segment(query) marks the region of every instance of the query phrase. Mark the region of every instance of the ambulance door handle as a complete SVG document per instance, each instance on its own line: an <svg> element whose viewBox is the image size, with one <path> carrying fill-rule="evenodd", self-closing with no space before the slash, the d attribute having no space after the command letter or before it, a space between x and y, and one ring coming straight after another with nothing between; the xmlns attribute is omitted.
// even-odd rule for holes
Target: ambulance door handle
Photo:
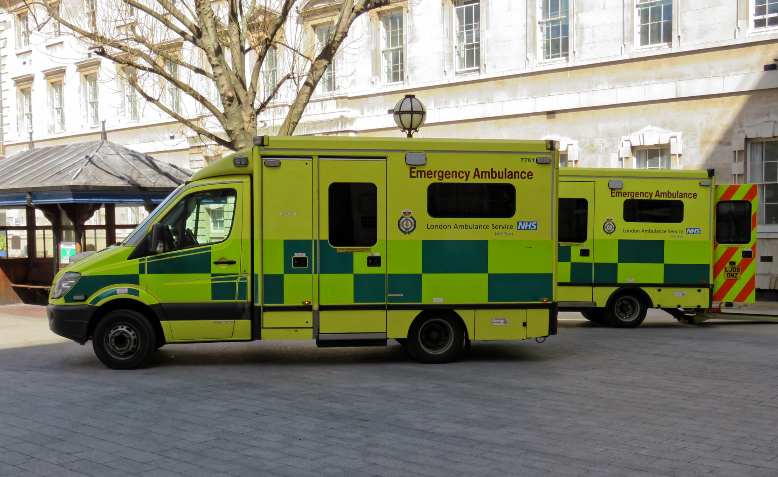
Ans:
<svg viewBox="0 0 778 477"><path fill-rule="evenodd" d="M367 256L367 266L370 267L380 267L381 265L381 256L379 255L370 255L372 256Z"/></svg>
<svg viewBox="0 0 778 477"><path fill-rule="evenodd" d="M741 255L743 259L744 258L753 258L753 254L752 250L743 250Z"/></svg>
<svg viewBox="0 0 778 477"><path fill-rule="evenodd" d="M582 248L579 252L580 256L585 257L591 256L590 255L590 249L586 248Z"/></svg>
<svg viewBox="0 0 778 477"><path fill-rule="evenodd" d="M237 263L235 260L225 259L223 258L212 262L216 265L233 265Z"/></svg>

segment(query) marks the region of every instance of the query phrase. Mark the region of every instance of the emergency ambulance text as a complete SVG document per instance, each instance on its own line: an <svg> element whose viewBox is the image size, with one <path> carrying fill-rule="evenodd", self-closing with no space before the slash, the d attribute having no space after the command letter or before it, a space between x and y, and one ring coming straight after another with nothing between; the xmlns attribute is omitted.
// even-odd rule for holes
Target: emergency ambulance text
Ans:
<svg viewBox="0 0 778 477"><path fill-rule="evenodd" d="M415 167L409 167L409 178L414 179L430 179L440 181L451 180L468 181L472 178L474 180L532 180L534 177L534 171L520 170L513 170L505 168L499 169L492 168L486 169L475 168L471 170L423 169Z"/></svg>
<svg viewBox="0 0 778 477"><path fill-rule="evenodd" d="M670 190L662 191L658 190L654 191L630 191L616 190L610 189L610 196L615 198L638 199L697 199L699 195L695 192L671 191Z"/></svg>

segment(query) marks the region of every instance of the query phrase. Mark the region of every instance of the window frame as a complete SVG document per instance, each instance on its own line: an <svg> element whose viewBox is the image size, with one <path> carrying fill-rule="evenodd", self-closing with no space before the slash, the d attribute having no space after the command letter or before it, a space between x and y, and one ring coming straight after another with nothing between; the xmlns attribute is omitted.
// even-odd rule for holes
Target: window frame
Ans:
<svg viewBox="0 0 778 477"><path fill-rule="evenodd" d="M380 47L381 75L384 84L391 85L404 83L406 76L406 24L405 11L401 8L388 10L379 14ZM394 79L393 75L395 68L393 62L391 71L387 56L399 52L399 79ZM387 29L387 20L391 22L391 18L399 18L399 28L395 29ZM392 32L399 31L399 43L395 45L391 45Z"/></svg>
<svg viewBox="0 0 778 477"><path fill-rule="evenodd" d="M264 61L261 67L262 73L262 83L265 97L267 98L274 90L278 82L278 56L279 52L276 46L270 46L267 51ZM272 58L272 61L268 61Z"/></svg>
<svg viewBox="0 0 778 477"><path fill-rule="evenodd" d="M641 147L633 149L634 165L633 169L650 170L671 170L673 169L671 149L669 145L657 145L655 146ZM649 167L648 162L651 158L648 157L649 152L653 152L655 151L659 151L659 167ZM645 154L646 167L639 167L640 155ZM666 157L668 167L666 168L662 167L662 160ZM666 156L662 155L666 152Z"/></svg>
<svg viewBox="0 0 778 477"><path fill-rule="evenodd" d="M327 68L322 75L316 89L317 93L323 95L330 95L336 93L338 89L337 86L336 60L338 53L336 52ZM321 50L325 43L323 42L319 32L326 29L327 33L326 41L328 41L335 32L335 24L329 21L312 25L313 32L314 48L317 55Z"/></svg>
<svg viewBox="0 0 778 477"><path fill-rule="evenodd" d="M507 182L433 182L427 186L426 197L426 212L429 217L437 219L510 219L515 218L517 211L517 196L516 187L513 183ZM430 200L434 192L433 188L440 188L449 186L455 187L460 186L509 186L512 193L512 211L510 215L503 214L497 215L466 215L462 212L455 215L442 215L438 213L433 213L431 206L435 201ZM462 195L463 191L459 190L457 195Z"/></svg>
<svg viewBox="0 0 778 477"><path fill-rule="evenodd" d="M20 137L33 131L33 119L32 96L32 85L17 88L17 129Z"/></svg>
<svg viewBox="0 0 778 477"><path fill-rule="evenodd" d="M49 102L50 128L51 133L60 133L65 132L66 128L64 89L64 79L56 79L48 82Z"/></svg>
<svg viewBox="0 0 778 477"><path fill-rule="evenodd" d="M175 113L181 113L181 98L180 89L172 82L166 79L164 87L166 99L168 103L167 106ZM171 59L167 58L164 61L164 68L171 76L177 80L179 79L179 65Z"/></svg>
<svg viewBox="0 0 778 477"><path fill-rule="evenodd" d="M774 13L769 13L769 8L771 4L778 6L778 0L765 0L765 14L761 15L757 15L756 10L758 0L749 0L749 30L756 32L763 32L778 29L778 12ZM755 26L756 21L762 19L766 22L764 26ZM776 18L776 24L770 26L769 21L774 18Z"/></svg>
<svg viewBox="0 0 778 477"><path fill-rule="evenodd" d="M567 11L562 15L562 0L540 0L538 7L538 56L542 62L558 62L568 60L570 57L571 23L572 17L570 13L573 0L567 0ZM548 39L559 41L559 48L560 54L557 56L546 56L546 46L547 40L546 33L551 24L559 23L560 34L558 38ZM548 6L549 13L551 11L550 6L551 1L559 4L559 15L552 17L544 18L544 7ZM567 26L567 34L562 36L563 27ZM562 46L565 45L564 54L562 54Z"/></svg>
<svg viewBox="0 0 778 477"><path fill-rule="evenodd" d="M452 0L453 41L454 69L456 73L467 73L480 71L482 62L481 7L481 0ZM463 10L463 15L466 19L466 9L471 7L478 12L478 22L470 24L475 26L469 30L463 27L460 33L460 25L458 11ZM475 64L471 66L467 66L466 53L466 46L475 45L473 49L476 53ZM468 31L473 35L477 35L477 40L469 43L465 41ZM460 58L463 58L464 66L460 65ZM461 49L465 49L465 53L460 54Z"/></svg>
<svg viewBox="0 0 778 477"><path fill-rule="evenodd" d="M749 139L746 144L746 161L745 165L746 181L757 185L758 189L759 202L758 221L759 226L766 226L774 228L778 228L778 221L771 223L767 223L767 205L778 207L778 201L772 202L767 202L766 186L773 185L778 190L778 154L771 160L765 161L766 144L770 143L774 143L778 144L778 137L774 138L761 138ZM753 170L755 160L753 156L754 152L754 145L759 144L761 149L761 157L759 158L760 168L760 178L754 177ZM776 181L765 181L765 163L771 163L775 165L776 170L775 175Z"/></svg>
<svg viewBox="0 0 778 477"><path fill-rule="evenodd" d="M676 224L683 223L685 218L685 205L682 200L672 199L624 199L622 206L622 218L625 223L639 223L662 224ZM665 203L680 204L681 217L677 220L671 220L655 221L635 219L628 219L627 216L628 204L633 202L640 203L638 202L647 203Z"/></svg>
<svg viewBox="0 0 778 477"><path fill-rule="evenodd" d="M84 88L83 92L84 96L85 117L88 127L97 127L100 121L99 102L99 89L98 76L97 71L83 74ZM93 89L90 85L90 82L94 84ZM92 117L92 113L94 113L94 118ZM94 97L92 97L92 93L94 93Z"/></svg>
<svg viewBox="0 0 778 477"><path fill-rule="evenodd" d="M31 48L30 38L32 31L30 27L30 12L26 10L25 11L19 12L14 15L14 23L16 31L15 40L15 46L16 50L27 50Z"/></svg>
<svg viewBox="0 0 778 477"><path fill-rule="evenodd" d="M358 182L331 182L327 188L328 213L327 222L327 230L328 234L327 239L328 244L333 248L340 249L368 249L377 245L379 240L379 226L378 189L378 184L371 182ZM337 245L332 242L333 236L333 215L332 211L334 206L333 195L333 186L340 186L342 185L367 185L371 186L375 195L375 216L376 220L375 235L373 242L367 245L363 244L341 245Z"/></svg>
<svg viewBox="0 0 778 477"><path fill-rule="evenodd" d="M635 33L635 44L638 49L671 48L673 43L675 0L635 0L635 19L634 23ZM648 16L649 15L648 27L648 43L644 44L642 42L641 29L644 24L641 21L641 10L649 8ZM651 42L651 31L650 24L660 23L660 32L659 34L661 41L655 42ZM660 7L660 12L661 18L659 22L652 22L650 18L651 8ZM664 24L669 22L669 41L664 41ZM664 10L668 4L671 10L669 20L664 20Z"/></svg>

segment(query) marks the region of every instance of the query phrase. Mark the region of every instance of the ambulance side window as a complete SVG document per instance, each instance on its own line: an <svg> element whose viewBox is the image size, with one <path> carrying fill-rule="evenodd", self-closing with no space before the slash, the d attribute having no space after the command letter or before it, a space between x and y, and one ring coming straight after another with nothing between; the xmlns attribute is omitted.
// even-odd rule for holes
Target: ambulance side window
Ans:
<svg viewBox="0 0 778 477"><path fill-rule="evenodd" d="M332 183L329 187L329 242L334 247L369 247L375 245L377 241L377 188L375 184L369 183Z"/></svg>
<svg viewBox="0 0 778 477"><path fill-rule="evenodd" d="M513 184L499 183L434 183L427 188L427 211L429 216L437 218L512 218L516 211L516 191Z"/></svg>
<svg viewBox="0 0 778 477"><path fill-rule="evenodd" d="M716 212L716 242L722 244L748 244L751 240L751 203L747 201L726 201L717 203Z"/></svg>
<svg viewBox="0 0 778 477"><path fill-rule="evenodd" d="M587 238L588 218L588 200L579 198L559 198L559 217L558 238L559 242L565 242L580 243L585 242Z"/></svg>
<svg viewBox="0 0 778 477"><path fill-rule="evenodd" d="M177 250L223 242L229 235L232 227L237 192L233 189L219 189L196 192L185 197L159 222L167 226L165 251Z"/></svg>
<svg viewBox="0 0 778 477"><path fill-rule="evenodd" d="M683 202L679 200L628 199L624 201L623 210L623 217L626 222L670 223L679 223L683 222L684 210Z"/></svg>

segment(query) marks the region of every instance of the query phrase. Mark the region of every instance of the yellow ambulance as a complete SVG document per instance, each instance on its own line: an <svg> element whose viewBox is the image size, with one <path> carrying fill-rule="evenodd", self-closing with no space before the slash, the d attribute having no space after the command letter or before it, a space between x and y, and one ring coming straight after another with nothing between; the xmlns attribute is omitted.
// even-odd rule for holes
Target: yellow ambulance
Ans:
<svg viewBox="0 0 778 477"><path fill-rule="evenodd" d="M306 137L302 138L258 137L252 149L236 153L203 169L167 198L124 242L69 265L55 277L48 309L51 330L82 344L91 339L98 358L112 369L141 367L151 352L163 344L212 341L313 340L320 346L386 345L388 338L400 341L414 360L434 363L455 360L471 340L520 340L556 334L555 273L558 152L553 141L513 141Z"/></svg>
<svg viewBox="0 0 778 477"><path fill-rule="evenodd" d="M589 320L618 327L635 327L641 324L649 308L662 308L678 319L689 319L708 309L755 302L756 232L758 207L757 186L752 184L716 185L713 171L671 170L648 170L561 168L560 173L559 214L558 291L560 309L579 310Z"/></svg>

